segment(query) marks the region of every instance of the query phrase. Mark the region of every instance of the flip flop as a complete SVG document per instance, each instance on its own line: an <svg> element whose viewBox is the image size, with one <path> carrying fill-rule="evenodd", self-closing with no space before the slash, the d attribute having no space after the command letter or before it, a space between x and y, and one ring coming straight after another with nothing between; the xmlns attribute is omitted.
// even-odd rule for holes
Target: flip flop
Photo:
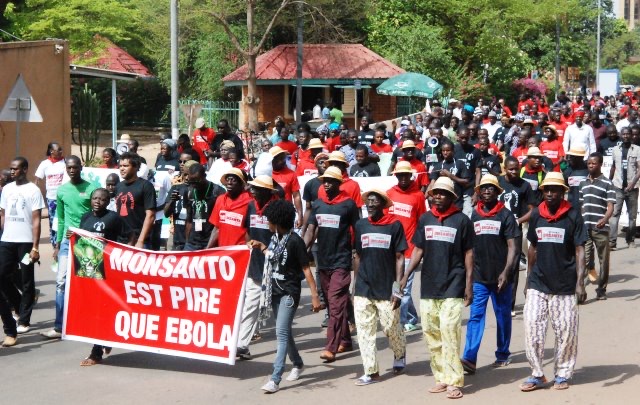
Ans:
<svg viewBox="0 0 640 405"><path fill-rule="evenodd" d="M463 394L459 387L452 386L448 386L447 389L447 395L446 395L448 399L459 399L463 397Z"/></svg>
<svg viewBox="0 0 640 405"><path fill-rule="evenodd" d="M569 388L569 384L568 379L562 377L556 376L554 380L554 383L553 388L556 390L565 390Z"/></svg>
<svg viewBox="0 0 640 405"><path fill-rule="evenodd" d="M86 358L80 363L80 366L84 367L93 366L98 364L103 360L101 359L90 356Z"/></svg>
<svg viewBox="0 0 640 405"><path fill-rule="evenodd" d="M428 392L431 393L441 393L447 391L447 384L443 383L437 383L436 385L428 389Z"/></svg>
<svg viewBox="0 0 640 405"><path fill-rule="evenodd" d="M376 374L370 375L366 375L366 374L357 379L355 383L356 386L364 386L376 383L380 382L379 381L379 376L376 372Z"/></svg>
<svg viewBox="0 0 640 405"><path fill-rule="evenodd" d="M492 365L493 368L498 368L505 367L511 364L511 358L504 360L496 360Z"/></svg>
<svg viewBox="0 0 640 405"><path fill-rule="evenodd" d="M544 387L542 386L548 382L544 376L539 377L529 376L520 386L520 390L524 392L530 392L538 389Z"/></svg>

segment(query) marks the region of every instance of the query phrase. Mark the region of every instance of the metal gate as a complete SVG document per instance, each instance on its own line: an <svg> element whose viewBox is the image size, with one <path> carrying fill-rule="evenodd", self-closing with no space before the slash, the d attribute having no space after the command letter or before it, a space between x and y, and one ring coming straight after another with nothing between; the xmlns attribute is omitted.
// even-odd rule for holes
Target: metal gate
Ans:
<svg viewBox="0 0 640 405"><path fill-rule="evenodd" d="M238 128L240 108L240 102L236 101L222 101L200 100L183 99L179 101L179 105L194 104L200 104L204 106L200 114L200 117L204 118L208 127L216 128L217 124L220 119L226 119L233 129ZM186 129L188 124L183 114L179 114L179 127L182 129Z"/></svg>
<svg viewBox="0 0 640 405"><path fill-rule="evenodd" d="M397 112L396 117L400 117L404 115L408 115L413 114L424 109L424 98L402 97L397 97Z"/></svg>

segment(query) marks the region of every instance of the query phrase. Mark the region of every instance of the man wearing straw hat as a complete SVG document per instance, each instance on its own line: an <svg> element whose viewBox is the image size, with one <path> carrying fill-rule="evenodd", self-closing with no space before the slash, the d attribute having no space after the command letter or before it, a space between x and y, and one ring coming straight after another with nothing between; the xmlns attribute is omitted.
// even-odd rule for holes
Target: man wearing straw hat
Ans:
<svg viewBox="0 0 640 405"><path fill-rule="evenodd" d="M554 389L562 390L567 389L575 367L578 345L578 311L577 304L585 301L584 276L585 264L584 245L587 239L587 233L580 211L563 198L568 189L561 174L556 172L550 172L541 185L545 201L532 211L527 235L530 245L528 251L528 263L525 307L523 312L525 329L526 352L533 374L520 385L521 390L527 392L540 388L547 382L543 368L545 339L548 325L550 320L555 336L554 363Z"/></svg>
<svg viewBox="0 0 640 405"><path fill-rule="evenodd" d="M538 147L530 147L527 152L527 161L526 165L523 165L520 172L520 177L529 183L534 195L533 204L536 206L540 204L542 200L542 194L540 189L540 185L545 177L546 174L543 168L542 163L544 155Z"/></svg>
<svg viewBox="0 0 640 405"><path fill-rule="evenodd" d="M472 281L473 267L473 243L474 233L472 221L453 204L457 197L452 180L446 177L439 177L429 192L433 199L432 209L421 217L413 238L414 248L410 263L401 283L401 287L405 286L410 275L423 259L421 275L421 315L424 335L431 357L431 368L437 384L428 390L432 393L447 392L447 397L452 399L461 398L463 395L460 389L464 384L464 373L460 358L462 307L470 305L473 299Z"/></svg>
<svg viewBox="0 0 640 405"><path fill-rule="evenodd" d="M368 217L357 222L355 227L354 288L354 304L359 346L364 368L364 375L357 379L355 385L362 386L377 382L380 378L377 357L376 337L378 320L389 341L389 345L394 353L393 372L397 375L404 370L406 363L405 355L406 345L405 335L399 323L399 308L402 295L400 285L404 272L404 255L407 245L402 224L392 215L385 214L383 209L391 207L393 203L384 191L373 189L363 194L363 199L367 207Z"/></svg>
<svg viewBox="0 0 640 405"><path fill-rule="evenodd" d="M304 144L300 145L297 152L298 156L294 153L291 162L296 168L295 172L297 176L314 175L318 173L318 171L315 165L315 157L320 153L321 153L324 147L319 138L311 138L306 145L307 150L303 150Z"/></svg>
<svg viewBox="0 0 640 405"><path fill-rule="evenodd" d="M231 168L222 176L220 181L225 185L227 192L218 197L208 220L214 226L206 248L210 248L216 246L231 246L244 244L247 230L245 218L247 211L247 206L251 200L251 196L249 192L245 190L246 181L244 172L237 168Z"/></svg>
<svg viewBox="0 0 640 405"><path fill-rule="evenodd" d="M583 146L577 145L566 153L569 165L563 172L564 179L569 188L569 192L567 198L570 204L580 210L581 206L579 195L580 184L586 179L589 173L586 165L585 158L586 152Z"/></svg>
<svg viewBox="0 0 640 405"><path fill-rule="evenodd" d="M338 150L330 153L329 157L326 161L325 165L329 165L329 167L335 167L340 170L343 180L340 186L340 189L345 191L348 197L350 197L355 203L358 208L361 208L363 204L359 184L348 177L347 169L349 164L344 154ZM327 198L326 192L324 187L320 187L318 194L319 197L323 198Z"/></svg>
<svg viewBox="0 0 640 405"><path fill-rule="evenodd" d="M359 210L354 202L345 191L340 188L343 178L340 170L336 167L330 167L318 178L322 180L324 193L312 204L312 212L309 217L308 226L304 238L308 250L316 239L318 251L316 264L320 272L320 280L323 292L326 299L329 312L329 320L327 330L327 343L320 357L329 363L336 360L336 353L342 353L352 350L352 342L348 322L347 306L350 300L349 291L351 280L352 258L352 240L351 236L355 225L359 218Z"/></svg>
<svg viewBox="0 0 640 405"><path fill-rule="evenodd" d="M519 249L515 241L521 233L513 215L497 197L504 191L500 186L497 177L487 173L481 180L475 191L480 197L471 217L475 233L474 241L473 302L471 306L467 329L465 350L461 360L464 370L471 374L475 373L478 351L483 337L488 300L491 298L497 324L497 342L496 359L492 367L504 367L511 363L509 347L511 338L511 323L512 285L509 277Z"/></svg>
<svg viewBox="0 0 640 405"><path fill-rule="evenodd" d="M296 173L287 167L286 162L287 151L278 146L274 146L269 151L273 158L272 163L272 179L282 187L284 191L284 199L293 203L297 213L296 228L302 228L302 203L300 195L300 187Z"/></svg>
<svg viewBox="0 0 640 405"><path fill-rule="evenodd" d="M249 350L249 345L257 329L260 303L265 255L259 248L252 251L246 284L243 311L240 326L236 355L243 360L251 360L251 354ZM277 199L276 191L271 177L265 175L261 175L248 182L252 198L248 205L245 220L245 226L249 240L258 241L268 246L272 236L267 219L262 213L269 203Z"/></svg>
<svg viewBox="0 0 640 405"><path fill-rule="evenodd" d="M405 251L405 267L408 267L409 262L414 246L411 241L416 231L419 219L426 211L426 207L424 195L421 191L419 186L413 178L414 172L409 162L402 161L397 164L393 173L397 179L397 185L387 190L387 194L392 201L394 205L388 210L403 226L409 247ZM400 320L406 331L409 332L417 329L418 317L411 295L414 276L413 272L408 278L403 294L400 309Z"/></svg>

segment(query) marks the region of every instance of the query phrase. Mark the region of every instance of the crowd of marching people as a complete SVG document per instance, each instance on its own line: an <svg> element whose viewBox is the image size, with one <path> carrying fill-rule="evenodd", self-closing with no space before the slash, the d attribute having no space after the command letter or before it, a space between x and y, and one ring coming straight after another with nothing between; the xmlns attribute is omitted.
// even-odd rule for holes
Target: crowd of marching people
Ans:
<svg viewBox="0 0 640 405"><path fill-rule="evenodd" d="M276 350L273 373L262 389L270 394L279 390L288 356L292 366L285 380L296 381L305 368L292 334L293 319L300 302L303 278L310 288L312 311L325 313L326 343L319 357L329 364L339 360L341 354L357 349L351 337L356 334L364 371L355 385L364 386L380 381L375 334L380 323L394 356L392 373L403 373L407 360L405 335L421 327L428 349L435 383L428 391L460 399L465 374L474 374L485 325L488 300L492 300L497 326L494 368L511 364L510 342L519 283L525 283L523 319L531 376L520 385L521 391L533 391L548 383L543 370L545 339L549 322L555 335L553 388L568 389L576 363L578 342L578 305L585 304L587 283L594 283L596 300L607 300L610 251L618 249L619 219L625 205L629 219L623 240L634 249L640 173L640 126L637 109L640 92L601 98L597 91L589 98L570 99L562 92L552 105L523 93L513 111L500 98L473 104L451 98L445 106L434 100L426 111L394 121L390 127L364 115L357 129L349 129L337 107L318 109L327 122L314 130L305 122L291 128L277 120L273 133L261 140L262 153L252 157L224 119L214 129L198 118L193 136L163 139L153 167L136 153L140 143L123 134L126 152L104 149L102 168L119 170L107 177L104 189L82 178L82 160L75 155L64 157L59 143L48 144L46 158L35 170L35 183L29 182L29 161L17 156L1 174L0 309L7 347L17 345L19 334L29 332L31 315L38 298L33 266L40 261L41 210L47 207L54 264L57 268L54 327L40 334L54 340L62 334L70 227L79 228L105 238L145 249L195 251L215 247L247 244L252 249L236 352L239 359L251 360L250 343L260 337L260 325L271 316L275 317ZM362 194L356 178L382 175L394 176L394 185L386 190L376 186ZM111 348L95 345L81 366L98 364ZM419 306L412 299L415 269L420 269ZM462 334L462 308L470 307L465 338ZM163 219L171 221L170 241L162 237Z"/></svg>

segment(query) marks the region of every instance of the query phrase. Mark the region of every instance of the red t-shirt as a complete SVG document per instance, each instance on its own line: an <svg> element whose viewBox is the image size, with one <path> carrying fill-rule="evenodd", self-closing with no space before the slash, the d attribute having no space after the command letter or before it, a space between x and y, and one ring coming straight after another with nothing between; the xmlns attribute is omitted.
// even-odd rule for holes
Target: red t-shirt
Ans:
<svg viewBox="0 0 640 405"><path fill-rule="evenodd" d="M567 126L569 125L563 122L557 123L559 122L552 122L550 124L552 125L556 128L558 137L557 138L562 144L564 137L564 131L565 133Z"/></svg>
<svg viewBox="0 0 640 405"><path fill-rule="evenodd" d="M244 227L248 204L252 201L251 194L244 190L236 199L233 199L226 193L218 197L211 214L209 218L209 222L219 229L218 246L226 246L241 245L245 243L245 237L247 229Z"/></svg>
<svg viewBox="0 0 640 405"><path fill-rule="evenodd" d="M541 142L540 147L541 152L555 164L553 165L557 165L561 158L565 156L564 148L562 142L557 138L552 141L545 141Z"/></svg>
<svg viewBox="0 0 640 405"><path fill-rule="evenodd" d="M507 117L511 117L513 114L509 107L505 105L504 107L503 105L503 114L506 114Z"/></svg>
<svg viewBox="0 0 640 405"><path fill-rule="evenodd" d="M513 151L512 155L515 159L516 157L521 165L523 161L527 156L528 148L526 147L519 146Z"/></svg>
<svg viewBox="0 0 640 405"><path fill-rule="evenodd" d="M414 182L408 189L403 191L397 186L392 187L391 189L387 190L387 194L394 204L389 210L389 214L392 214L402 225L404 229L407 242L409 247L405 252L405 257L410 258L415 245L411 242L417 227L419 219L426 211L425 196L420 190L418 185Z"/></svg>
<svg viewBox="0 0 640 405"><path fill-rule="evenodd" d="M517 109L518 112L523 112L524 108L524 106L528 106L530 110L532 108L534 104L532 100L530 99L527 100L518 102Z"/></svg>
<svg viewBox="0 0 640 405"><path fill-rule="evenodd" d="M292 201L292 197L293 193L300 190L300 187L296 173L287 167L286 167L279 171L273 171L272 176L273 181L277 182L283 189L285 193L285 200Z"/></svg>
<svg viewBox="0 0 640 405"><path fill-rule="evenodd" d="M200 164L207 164L208 159L204 153L204 151L210 149L210 145L214 138L217 133L211 128L205 128L204 130L196 129L193 134L193 149L200 154Z"/></svg>
<svg viewBox="0 0 640 405"><path fill-rule="evenodd" d="M295 172L297 176L313 175L318 173L318 171L313 160L306 160L306 159L298 162Z"/></svg>
<svg viewBox="0 0 640 405"><path fill-rule="evenodd" d="M374 143L373 142L370 146L373 152L378 154L383 153L392 153L393 151L391 145L384 143L383 143L379 146Z"/></svg>
<svg viewBox="0 0 640 405"><path fill-rule="evenodd" d="M414 158L414 159L409 162L412 168L415 172L417 176L415 180L419 187L425 186L429 184L429 179L426 167L420 160ZM405 161L405 158L400 158L399 161Z"/></svg>
<svg viewBox="0 0 640 405"><path fill-rule="evenodd" d="M300 147L298 147L295 152L291 154L291 163L292 165L296 165L298 160L311 159L311 150L309 149L304 150Z"/></svg>
<svg viewBox="0 0 640 405"><path fill-rule="evenodd" d="M285 150L290 154L292 154L297 150L298 146L296 142L291 141L287 140L284 140L280 142L275 145Z"/></svg>
<svg viewBox="0 0 640 405"><path fill-rule="evenodd" d="M548 114L550 109L548 105L544 105L546 106L539 106L538 108L538 112L541 113Z"/></svg>

